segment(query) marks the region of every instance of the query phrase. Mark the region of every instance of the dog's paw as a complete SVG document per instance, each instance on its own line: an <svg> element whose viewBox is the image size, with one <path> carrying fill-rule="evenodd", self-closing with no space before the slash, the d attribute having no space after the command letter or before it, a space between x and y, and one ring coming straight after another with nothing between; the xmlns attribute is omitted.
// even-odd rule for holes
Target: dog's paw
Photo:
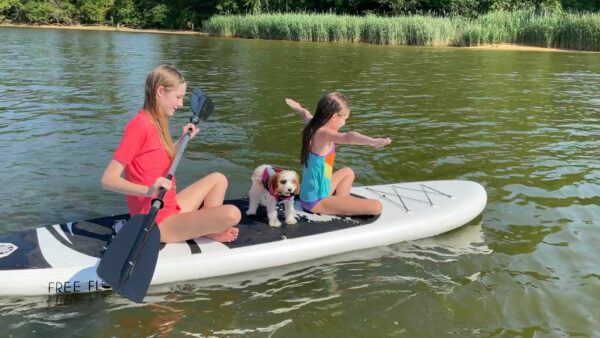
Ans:
<svg viewBox="0 0 600 338"><path fill-rule="evenodd" d="M278 220L270 220L269 222L269 226L274 227L279 227L281 226L281 222Z"/></svg>
<svg viewBox="0 0 600 338"><path fill-rule="evenodd" d="M246 212L246 215L250 216L251 215L256 215L256 210L252 210L248 209Z"/></svg>
<svg viewBox="0 0 600 338"><path fill-rule="evenodd" d="M294 216L287 218L286 217L285 223L288 224L296 224L297 222L297 221Z"/></svg>

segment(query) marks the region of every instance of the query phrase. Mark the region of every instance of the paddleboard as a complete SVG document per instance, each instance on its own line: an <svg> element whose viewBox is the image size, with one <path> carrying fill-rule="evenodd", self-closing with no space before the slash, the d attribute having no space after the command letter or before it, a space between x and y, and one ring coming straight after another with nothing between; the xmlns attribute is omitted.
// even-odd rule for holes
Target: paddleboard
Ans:
<svg viewBox="0 0 600 338"><path fill-rule="evenodd" d="M256 216L246 216L248 198L225 201L241 209L243 217L239 225L240 233L236 241L229 243L222 243L203 237L178 243L162 244L151 285L214 277L290 264L357 250L435 236L464 225L479 215L486 205L487 196L483 186L471 181L450 180L446 181L430 181L354 187L351 194L361 197L379 199L383 205L382 214L375 216L346 217L314 214L302 210L297 200L295 204L297 224L269 227L265 208L260 206ZM0 236L0 295L45 295L101 291L111 289L96 274L96 268L108 242L129 218L128 214L51 225ZM279 206L279 218L283 221L283 207Z"/></svg>

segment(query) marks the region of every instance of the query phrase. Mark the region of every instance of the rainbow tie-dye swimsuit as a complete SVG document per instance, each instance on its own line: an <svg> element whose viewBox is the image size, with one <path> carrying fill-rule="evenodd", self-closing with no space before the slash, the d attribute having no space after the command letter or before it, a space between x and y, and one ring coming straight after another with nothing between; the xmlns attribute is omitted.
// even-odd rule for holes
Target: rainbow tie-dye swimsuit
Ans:
<svg viewBox="0 0 600 338"><path fill-rule="evenodd" d="M307 161L303 169L302 181L300 191L300 198L303 209L311 211L318 202L331 194L331 180L335 155L335 144L332 144L332 148L325 156L321 156L312 152L309 152Z"/></svg>

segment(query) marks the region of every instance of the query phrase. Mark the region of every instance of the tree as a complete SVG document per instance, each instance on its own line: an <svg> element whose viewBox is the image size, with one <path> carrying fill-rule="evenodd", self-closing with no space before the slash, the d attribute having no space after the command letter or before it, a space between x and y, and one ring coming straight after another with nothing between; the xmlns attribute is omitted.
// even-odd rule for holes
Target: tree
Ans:
<svg viewBox="0 0 600 338"><path fill-rule="evenodd" d="M11 14L14 10L16 5L20 5L18 0L0 0L0 21L4 21L6 18L10 18Z"/></svg>
<svg viewBox="0 0 600 338"><path fill-rule="evenodd" d="M165 4L158 4L149 10L145 12L144 19L144 26L149 27L165 27L167 23L166 22L167 15L168 9Z"/></svg>
<svg viewBox="0 0 600 338"><path fill-rule="evenodd" d="M502 10L511 11L525 9L534 9L539 13L547 11L600 11L600 0L0 0L0 21L9 20L18 22L63 23L78 21L85 23L102 23L108 20L121 24L137 27L159 27L193 29L201 26L202 21L215 14L246 14L296 12L307 12L361 15L375 14L380 15L409 15L413 14L456 15L476 17L494 10Z"/></svg>
<svg viewBox="0 0 600 338"><path fill-rule="evenodd" d="M580 11L590 11L588 12L600 11L600 1L596 0L562 0L562 6L564 9Z"/></svg>
<svg viewBox="0 0 600 338"><path fill-rule="evenodd" d="M117 24L123 24L131 26L141 26L142 22L140 12L142 11L138 7L134 0L115 0L114 5L109 11L108 13L113 19Z"/></svg>
<svg viewBox="0 0 600 338"><path fill-rule="evenodd" d="M100 23L106 21L107 12L114 5L114 0L78 0L77 3L79 15L79 18L82 23Z"/></svg>

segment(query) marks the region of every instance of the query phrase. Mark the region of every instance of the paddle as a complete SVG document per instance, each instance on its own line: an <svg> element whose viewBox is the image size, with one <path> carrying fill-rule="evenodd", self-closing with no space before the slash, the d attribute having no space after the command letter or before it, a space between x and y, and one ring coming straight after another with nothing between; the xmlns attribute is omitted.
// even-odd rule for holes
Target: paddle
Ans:
<svg viewBox="0 0 600 338"><path fill-rule="evenodd" d="M160 232L155 222L158 211L163 207L163 200L166 191L161 188L158 196L150 202L152 206L147 215L141 214L135 215L126 223L109 244L104 253L97 268L97 275L115 291L125 297L137 303L141 303L146 294L153 276L158 256L160 243ZM201 89L196 88L192 91L191 106L194 115L189 121L196 125L201 119L205 120L214 111L214 105ZM190 130L183 137L176 155L166 178L170 180L173 176L189 140Z"/></svg>

